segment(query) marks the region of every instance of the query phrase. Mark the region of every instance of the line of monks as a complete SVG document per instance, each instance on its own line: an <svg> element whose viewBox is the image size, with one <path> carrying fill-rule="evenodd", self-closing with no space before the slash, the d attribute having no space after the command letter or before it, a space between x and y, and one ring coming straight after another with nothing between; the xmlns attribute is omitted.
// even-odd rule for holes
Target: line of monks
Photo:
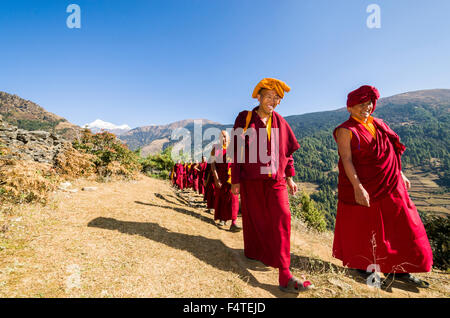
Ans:
<svg viewBox="0 0 450 318"><path fill-rule="evenodd" d="M220 142L212 148L209 164L203 157L201 163L176 163L171 174L172 183L181 190L191 187L203 195L209 209L214 209L214 217L219 227L224 227L227 221L231 220L230 231L238 232L242 229L235 223L241 205L245 257L279 269L279 287L283 292L297 293L314 287L310 282L293 276L290 271L290 248L291 216L288 193L295 195L298 189L292 178L295 174L293 154L300 146L291 128L281 115L274 111L290 88L286 83L277 79L265 78L257 84L251 96L260 102L253 110L239 112L233 128L233 147L242 144L244 157L238 158L242 153L235 148L228 152L231 138L226 131L222 131ZM433 261L433 256L426 232L414 204L407 193L411 184L401 170L401 156L405 149L398 135L382 120L371 116L376 107L380 95L376 87L365 85L348 94L347 109L350 115L349 119L337 127L333 133L339 151L338 203L332 255L343 262L344 266L355 270L366 278L370 278L372 269L419 287L429 287L428 283L410 274L420 272L430 272ZM259 155L261 146L265 144L269 163L261 158L250 160L250 149L255 146ZM251 130L268 133L251 135L247 132Z"/></svg>
<svg viewBox="0 0 450 318"><path fill-rule="evenodd" d="M207 209L210 213L214 210L214 220L218 221L217 226L222 229L226 226L226 222L231 220L231 225L229 230L233 232L238 232L243 229L236 223L239 210L239 196L231 194L231 168L229 163L220 163L215 161L211 164L207 162L204 156L201 162L195 161L194 163L190 162L183 163L179 161L175 164L170 175L172 185L182 191L187 189L191 189L201 195L203 195L203 199L206 203ZM211 156L213 159L220 154L226 155L226 148L229 142L229 138L227 132L223 131L221 137L221 142L223 146L216 145L211 152Z"/></svg>
<svg viewBox="0 0 450 318"><path fill-rule="evenodd" d="M195 163L190 162L188 163L181 163L181 161L175 164L170 175L170 179L172 182L173 186L177 186L181 190L191 188L196 192L200 194L205 194L205 184L204 182L207 169L207 163L203 158L202 162L195 161Z"/></svg>

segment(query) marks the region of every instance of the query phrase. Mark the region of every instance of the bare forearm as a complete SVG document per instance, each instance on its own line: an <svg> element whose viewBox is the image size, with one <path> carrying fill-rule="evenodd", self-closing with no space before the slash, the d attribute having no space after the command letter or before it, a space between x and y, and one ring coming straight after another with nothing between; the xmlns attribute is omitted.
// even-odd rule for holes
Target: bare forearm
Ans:
<svg viewBox="0 0 450 318"><path fill-rule="evenodd" d="M347 176L354 188L357 187L358 187L362 184L361 183L356 172L356 170L351 159L349 158L344 158L346 159L342 159L343 166Z"/></svg>

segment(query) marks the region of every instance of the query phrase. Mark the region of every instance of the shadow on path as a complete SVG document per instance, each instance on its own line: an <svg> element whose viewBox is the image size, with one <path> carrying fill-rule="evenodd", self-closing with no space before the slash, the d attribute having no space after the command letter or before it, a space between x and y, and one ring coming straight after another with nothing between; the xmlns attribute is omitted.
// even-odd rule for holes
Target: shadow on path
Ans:
<svg viewBox="0 0 450 318"><path fill-rule="evenodd" d="M214 220L205 216L202 215L196 212L188 210L183 208L168 206L155 204L151 203L147 203L139 201L135 201L135 203L143 205L155 207L159 207L172 210L177 212L180 213L194 217L212 225L216 226Z"/></svg>
<svg viewBox="0 0 450 318"><path fill-rule="evenodd" d="M166 245L173 248L186 251L201 261L214 267L220 270L236 273L245 282L249 284L253 287L265 289L276 297L292 297L280 291L277 285L261 284L256 279L242 264L247 264L246 260L241 259L242 251L230 249L221 240L215 239L211 239L196 235L190 235L181 233L173 232L155 223L134 222L122 221L111 218L98 217L88 223L88 227L92 227L117 231L131 235L139 235L146 238ZM296 298L296 295L291 296Z"/></svg>

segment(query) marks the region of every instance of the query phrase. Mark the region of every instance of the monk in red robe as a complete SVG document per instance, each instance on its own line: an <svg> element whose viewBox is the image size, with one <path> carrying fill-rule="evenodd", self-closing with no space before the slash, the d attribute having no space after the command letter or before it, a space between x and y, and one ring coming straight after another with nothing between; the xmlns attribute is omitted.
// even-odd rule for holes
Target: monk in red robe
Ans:
<svg viewBox="0 0 450 318"><path fill-rule="evenodd" d="M232 139L234 152L232 168L232 192L241 195L241 202L245 256L251 259L259 260L266 265L279 269L279 286L282 291L296 293L302 290L310 289L311 285L309 281L302 281L291 274L290 269L290 247L291 213L289 205L287 186L292 194L297 193L297 186L292 179L295 173L292 154L300 147L295 136L290 127L283 117L274 111L284 97L284 93L290 90L289 86L277 79L265 78L254 89L252 97L258 99L259 105L251 111L243 111L236 117ZM261 148L263 144L267 146Z"/></svg>
<svg viewBox="0 0 450 318"><path fill-rule="evenodd" d="M215 192L214 179L212 175L211 168L211 164L207 163L206 173L205 186L204 201L208 202L207 203L207 209L210 214L214 208L215 202Z"/></svg>
<svg viewBox="0 0 450 318"><path fill-rule="evenodd" d="M175 187L176 185L175 170L176 165L175 163L170 173L170 179L172 187Z"/></svg>
<svg viewBox="0 0 450 318"><path fill-rule="evenodd" d="M184 166L181 162L179 160L175 167L175 175L176 183L179 189L182 191L184 187Z"/></svg>
<svg viewBox="0 0 450 318"><path fill-rule="evenodd" d="M231 158L227 157L227 149L230 140L227 132L224 129L221 133L221 143L222 147L216 147L213 151L215 152L212 161L211 168L215 186L215 203L214 208L215 210L214 219L220 221L216 224L219 228L223 228L228 220L231 220L230 231L235 232L241 231L241 228L236 223L239 210L239 195L231 193Z"/></svg>
<svg viewBox="0 0 450 318"><path fill-rule="evenodd" d="M433 263L432 252L427 235L416 208L407 191L410 187L410 182L403 173L401 168L401 156L405 149L398 136L389 126L380 119L370 116L376 107L376 102L380 95L377 88L365 85L348 94L347 109L351 116L348 120L336 128L333 134L338 145L339 155L338 202L333 249L333 256L343 261L344 266L359 270L361 274L375 270L385 273L395 273L394 278L410 282L420 287L428 287L427 283L411 275L414 272L429 272Z"/></svg>
<svg viewBox="0 0 450 318"><path fill-rule="evenodd" d="M186 162L185 161L184 167L183 182L184 188L188 188L188 180L189 168L189 164Z"/></svg>
<svg viewBox="0 0 450 318"><path fill-rule="evenodd" d="M194 161L196 162L191 166L191 168L192 186L194 191L197 192L198 192L199 186L199 178L200 170L198 161Z"/></svg>
<svg viewBox="0 0 450 318"><path fill-rule="evenodd" d="M206 159L203 155L202 160L202 161L199 165L199 170L198 187L198 191L200 195L204 194L205 192L205 179L207 164Z"/></svg>
<svg viewBox="0 0 450 318"><path fill-rule="evenodd" d="M194 164L191 160L188 166L188 186L189 188L193 188L193 172Z"/></svg>

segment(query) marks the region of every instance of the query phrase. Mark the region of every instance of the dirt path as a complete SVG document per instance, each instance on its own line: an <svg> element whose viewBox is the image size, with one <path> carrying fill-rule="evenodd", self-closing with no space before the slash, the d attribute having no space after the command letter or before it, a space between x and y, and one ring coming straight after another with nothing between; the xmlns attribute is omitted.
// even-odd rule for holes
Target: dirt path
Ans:
<svg viewBox="0 0 450 318"><path fill-rule="evenodd" d="M97 186L97 191L56 192L47 207L25 206L14 212L3 216L8 227L0 238L0 297L277 297L287 297L277 287L278 278L277 271L267 267L256 261L247 260L243 254L242 233L234 233L216 228L211 214L207 213L200 197L191 192L180 194L165 181L143 177L140 181L103 183L81 180L74 183L72 187L78 189L84 186ZM390 292L381 291L366 286L365 282L356 278L330 256L332 233L320 235L308 232L301 224L295 222L292 240L292 269L297 276L307 275L318 288L298 296L306 297L449 297L450 293L448 275L438 272L421 275L434 285L429 290L419 290L395 282Z"/></svg>

